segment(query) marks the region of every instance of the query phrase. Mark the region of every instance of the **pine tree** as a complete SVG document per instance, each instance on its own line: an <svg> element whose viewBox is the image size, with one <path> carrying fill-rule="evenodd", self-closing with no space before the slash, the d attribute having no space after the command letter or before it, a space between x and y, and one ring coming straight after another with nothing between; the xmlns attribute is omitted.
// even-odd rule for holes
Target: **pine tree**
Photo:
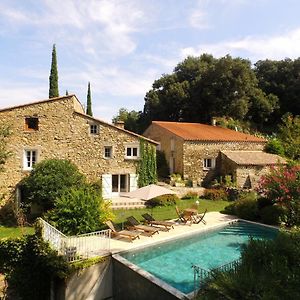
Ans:
<svg viewBox="0 0 300 300"><path fill-rule="evenodd" d="M69 95L68 91L67 89L65 94L66 96Z"/></svg>
<svg viewBox="0 0 300 300"><path fill-rule="evenodd" d="M87 99L87 103L86 114L92 116L93 116L92 109L91 97L90 82L88 84Z"/></svg>
<svg viewBox="0 0 300 300"><path fill-rule="evenodd" d="M59 96L58 83L58 75L57 66L56 47L54 43L52 51L52 58L51 69L49 79L49 98L57 97Z"/></svg>

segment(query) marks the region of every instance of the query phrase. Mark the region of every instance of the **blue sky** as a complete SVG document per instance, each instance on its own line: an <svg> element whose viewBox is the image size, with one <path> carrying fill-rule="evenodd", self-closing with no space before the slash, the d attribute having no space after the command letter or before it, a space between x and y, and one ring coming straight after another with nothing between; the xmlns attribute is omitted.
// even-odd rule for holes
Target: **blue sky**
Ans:
<svg viewBox="0 0 300 300"><path fill-rule="evenodd" d="M197 56L208 52L219 58L227 54L250 59L253 63L261 59L273 59L296 58L300 56L300 1L295 0L137 0L6 0L0 0L0 108L47 98L52 45L56 43L58 64L60 94L64 96L66 89L77 96L82 103L86 103L87 83L91 82L93 109L95 117L108 121L123 107L142 111L146 92L151 88L153 81L165 73L170 73L179 62L189 55Z"/></svg>

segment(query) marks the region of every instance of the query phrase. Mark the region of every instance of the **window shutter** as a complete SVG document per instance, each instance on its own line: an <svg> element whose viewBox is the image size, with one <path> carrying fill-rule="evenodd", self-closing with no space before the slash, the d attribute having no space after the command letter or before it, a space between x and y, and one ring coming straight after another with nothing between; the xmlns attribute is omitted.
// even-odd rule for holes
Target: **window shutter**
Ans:
<svg viewBox="0 0 300 300"><path fill-rule="evenodd" d="M137 189L138 187L137 181L138 177L138 175L136 174L131 174L129 175L130 177L130 190L128 191L133 191Z"/></svg>
<svg viewBox="0 0 300 300"><path fill-rule="evenodd" d="M102 195L104 199L108 199L112 197L112 175L110 174L103 174L102 177Z"/></svg>

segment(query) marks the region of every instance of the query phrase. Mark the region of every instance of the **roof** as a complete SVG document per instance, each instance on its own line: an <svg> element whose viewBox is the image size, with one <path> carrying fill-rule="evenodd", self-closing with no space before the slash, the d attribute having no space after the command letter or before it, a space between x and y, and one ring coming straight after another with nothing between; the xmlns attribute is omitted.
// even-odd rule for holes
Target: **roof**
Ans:
<svg viewBox="0 0 300 300"><path fill-rule="evenodd" d="M229 159L234 162L238 165L249 165L258 166L271 165L286 164L286 160L283 158L277 155L268 153L261 151L221 151L222 155L223 154Z"/></svg>
<svg viewBox="0 0 300 300"><path fill-rule="evenodd" d="M14 106L7 107L2 109L0 109L0 112L6 111L10 110L24 107L34 105L40 104L48 102L52 102L62 100L69 98L75 97L78 102L80 103L80 102L76 96L77 95L71 94L69 95L61 96L47 99L41 100L39 100L32 102L27 103Z"/></svg>
<svg viewBox="0 0 300 300"><path fill-rule="evenodd" d="M106 125L114 128L118 130L126 133L136 137L139 138L140 138L149 142L157 145L159 144L158 142L151 139L147 138L146 137L130 131L112 124L99 119L97 119L93 117L86 114L85 114L75 111L75 113L81 116L89 119Z"/></svg>
<svg viewBox="0 0 300 300"><path fill-rule="evenodd" d="M197 123L172 122L158 121L153 121L152 124L159 126L180 137L188 141L210 141L214 142L218 141L223 142L231 142L229 141L238 142L267 142L262 138L229 129L216 126L209 125Z"/></svg>

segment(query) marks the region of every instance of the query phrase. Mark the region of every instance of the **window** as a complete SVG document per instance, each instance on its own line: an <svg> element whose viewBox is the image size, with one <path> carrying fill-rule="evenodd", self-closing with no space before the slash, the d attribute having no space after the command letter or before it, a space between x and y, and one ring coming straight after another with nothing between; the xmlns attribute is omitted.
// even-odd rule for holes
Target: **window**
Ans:
<svg viewBox="0 0 300 300"><path fill-rule="evenodd" d="M25 130L30 131L37 131L38 129L38 118L36 117L26 117L25 120Z"/></svg>
<svg viewBox="0 0 300 300"><path fill-rule="evenodd" d="M171 151L175 151L175 139L173 138L171 138L170 143L170 147Z"/></svg>
<svg viewBox="0 0 300 300"><path fill-rule="evenodd" d="M37 161L37 151L35 150L25 150L24 153L24 162L23 166L24 170L32 170L33 167Z"/></svg>
<svg viewBox="0 0 300 300"><path fill-rule="evenodd" d="M137 159L139 156L139 147L137 146L126 146L126 158L133 159Z"/></svg>
<svg viewBox="0 0 300 300"><path fill-rule="evenodd" d="M215 159L213 158L205 158L203 162L203 169L213 169L215 166Z"/></svg>
<svg viewBox="0 0 300 300"><path fill-rule="evenodd" d="M99 132L99 126L96 124L90 124L90 134L98 134Z"/></svg>
<svg viewBox="0 0 300 300"><path fill-rule="evenodd" d="M112 146L105 146L104 149L104 157L107 158L112 158Z"/></svg>

